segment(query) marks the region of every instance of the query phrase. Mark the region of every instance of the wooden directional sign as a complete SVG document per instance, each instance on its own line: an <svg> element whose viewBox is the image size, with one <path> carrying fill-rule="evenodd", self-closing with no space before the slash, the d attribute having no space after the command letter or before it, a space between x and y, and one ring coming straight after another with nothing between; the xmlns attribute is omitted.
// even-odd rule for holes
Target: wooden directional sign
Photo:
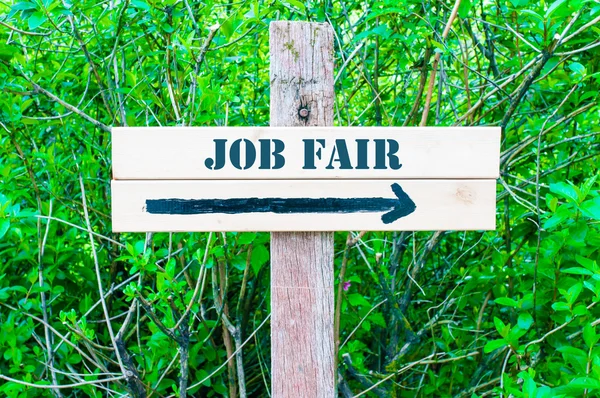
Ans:
<svg viewBox="0 0 600 398"><path fill-rule="evenodd" d="M495 196L499 165L500 129L483 127L435 128L306 127L234 128L113 128L113 177L112 188L113 230L117 232L168 231L317 231L340 230L482 230L495 228Z"/></svg>

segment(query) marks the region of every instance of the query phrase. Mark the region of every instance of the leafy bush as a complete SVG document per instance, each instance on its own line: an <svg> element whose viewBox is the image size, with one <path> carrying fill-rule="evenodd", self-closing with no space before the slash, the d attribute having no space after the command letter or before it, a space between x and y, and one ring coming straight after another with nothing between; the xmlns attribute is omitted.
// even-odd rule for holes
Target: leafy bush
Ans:
<svg viewBox="0 0 600 398"><path fill-rule="evenodd" d="M110 125L268 125L268 23L279 18L330 22L335 31L337 125L502 125L501 173L497 192L498 229L490 232L413 232L336 234L336 276L340 289L338 390L341 396L477 396L551 397L600 396L599 301L600 194L598 187L600 34L600 4L591 1L558 0L553 3L516 0L498 2L442 1L248 2L145 0L95 2L11 1L0 3L0 393L5 396L186 396L266 396L270 388L269 317L269 233L200 233L110 234Z"/></svg>

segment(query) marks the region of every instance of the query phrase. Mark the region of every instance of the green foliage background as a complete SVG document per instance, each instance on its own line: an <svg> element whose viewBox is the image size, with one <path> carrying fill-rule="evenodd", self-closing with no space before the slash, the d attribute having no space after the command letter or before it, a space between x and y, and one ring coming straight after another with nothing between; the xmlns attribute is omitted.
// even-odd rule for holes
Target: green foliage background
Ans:
<svg viewBox="0 0 600 398"><path fill-rule="evenodd" d="M426 125L503 125L496 232L383 233L351 234L358 243L347 247L347 233L336 234L336 281L347 285L335 299L341 302L338 389L341 396L477 396L550 397L600 395L600 308L596 305L600 298L600 198L597 166L599 149L600 3L591 0L401 1L343 2L147 0L115 1L1 0L0 15L0 395L12 397L65 396L185 396L185 388L192 397L269 395L269 234L110 234L110 135L107 126L184 125L268 125L268 22L283 19L330 22L335 31L336 87L335 115L337 125L418 125L427 106ZM99 300L99 279L106 296L105 309ZM58 390L31 385L75 385ZM449 21L452 25L445 39L442 32ZM175 325L189 305L188 317ZM433 67L438 73L429 85ZM114 341L107 326L108 313Z"/></svg>

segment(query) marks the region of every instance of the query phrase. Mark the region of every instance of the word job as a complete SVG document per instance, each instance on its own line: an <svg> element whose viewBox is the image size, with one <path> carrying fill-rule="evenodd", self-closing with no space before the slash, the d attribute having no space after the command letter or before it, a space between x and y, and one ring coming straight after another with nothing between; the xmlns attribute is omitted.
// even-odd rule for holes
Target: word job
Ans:
<svg viewBox="0 0 600 398"><path fill-rule="evenodd" d="M391 169L396 171L402 167L397 154L399 147L398 141L392 139L355 139L355 153L350 153L345 139L336 139L332 146L328 146L325 139L303 139L303 157L304 161L302 169L307 170L313 170L319 168L348 170L353 169L366 170L371 168L377 170ZM271 170L282 169L285 165L285 143L279 139L258 139L258 146L246 138L234 140L230 145L227 139L214 139L214 156L206 159L204 163L209 170L219 170L225 167L229 161L232 166L239 170L246 170L252 168ZM373 153L370 147L374 146L374 159L369 159L369 152Z"/></svg>

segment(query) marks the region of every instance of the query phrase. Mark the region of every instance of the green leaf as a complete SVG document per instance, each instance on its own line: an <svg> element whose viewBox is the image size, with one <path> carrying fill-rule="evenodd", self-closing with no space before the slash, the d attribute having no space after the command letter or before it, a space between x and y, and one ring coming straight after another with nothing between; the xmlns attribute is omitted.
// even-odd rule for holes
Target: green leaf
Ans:
<svg viewBox="0 0 600 398"><path fill-rule="evenodd" d="M569 288L567 292L567 300L570 305L572 305L577 299L579 295L583 289L583 285L580 281Z"/></svg>
<svg viewBox="0 0 600 398"><path fill-rule="evenodd" d="M585 374L585 370L587 366L587 360L588 356L586 352L578 348L570 346L563 346L556 349L562 354L564 359L574 367L576 371L581 372Z"/></svg>
<svg viewBox="0 0 600 398"><path fill-rule="evenodd" d="M572 313L574 314L572 315L582 316L586 315L588 312L586 305L580 304L579 304L574 307Z"/></svg>
<svg viewBox="0 0 600 398"><path fill-rule="evenodd" d="M589 233L589 228L587 224L584 220L580 220L574 225L569 228L569 233L567 243L572 246L585 247L586 243L585 241L588 231Z"/></svg>
<svg viewBox="0 0 600 398"><path fill-rule="evenodd" d="M8 46L0 46L0 59L5 61L9 61L18 53L18 49Z"/></svg>
<svg viewBox="0 0 600 398"><path fill-rule="evenodd" d="M511 298L505 297L500 297L493 300L497 304L512 307L518 307L518 302Z"/></svg>
<svg viewBox="0 0 600 398"><path fill-rule="evenodd" d="M46 15L41 12L34 12L28 19L28 25L30 30L34 30L43 24L47 19Z"/></svg>
<svg viewBox="0 0 600 398"><path fill-rule="evenodd" d="M170 279L172 279L175 277L176 271L176 262L175 258L171 257L167 263L165 267L166 274L167 274Z"/></svg>
<svg viewBox="0 0 600 398"><path fill-rule="evenodd" d="M175 30L175 28L169 24L167 23L163 23L161 26L163 30L167 33L173 33Z"/></svg>
<svg viewBox="0 0 600 398"><path fill-rule="evenodd" d="M377 312L378 313L372 313L369 317L372 323L380 327L384 328L386 327L386 323L384 318L382 314Z"/></svg>
<svg viewBox="0 0 600 398"><path fill-rule="evenodd" d="M561 270L562 273L572 274L581 275L593 275L594 273L587 269L580 267L572 267L565 269Z"/></svg>
<svg viewBox="0 0 600 398"><path fill-rule="evenodd" d="M553 212L555 212L558 204L558 198L555 197L549 194L546 196L546 200L548 208Z"/></svg>
<svg viewBox="0 0 600 398"><path fill-rule="evenodd" d="M524 330L528 330L532 324L533 322L533 317L528 313L520 313L518 319L518 327Z"/></svg>
<svg viewBox="0 0 600 398"><path fill-rule="evenodd" d="M286 0L284 1L292 6L293 6L302 11L305 11L306 7L306 5L300 1L296 0Z"/></svg>
<svg viewBox="0 0 600 398"><path fill-rule="evenodd" d="M526 396L532 398L536 397L537 393L537 386L534 380L531 376L527 375L527 377L524 377L523 386L523 391L527 393ZM526 372L521 372L524 373Z"/></svg>
<svg viewBox="0 0 600 398"><path fill-rule="evenodd" d="M596 281L596 283L592 283L591 281L584 281L584 287L585 287L596 295L600 295L600 281Z"/></svg>
<svg viewBox="0 0 600 398"><path fill-rule="evenodd" d="M553 393L553 389L547 386L540 386L537 391L535 398L562 398L559 396L555 396L557 395Z"/></svg>
<svg viewBox="0 0 600 398"><path fill-rule="evenodd" d="M543 227L544 229L549 230L559 225L571 217L571 210L565 205L561 205L557 210L552 217L545 221Z"/></svg>
<svg viewBox="0 0 600 398"><path fill-rule="evenodd" d="M523 7L529 4L529 0L509 0L510 2L515 8L519 7Z"/></svg>
<svg viewBox="0 0 600 398"><path fill-rule="evenodd" d="M531 10L525 9L527 10L520 10L518 11L522 14L530 15L538 20L543 23L545 22L543 17L539 14Z"/></svg>
<svg viewBox="0 0 600 398"><path fill-rule="evenodd" d="M471 0L462 0L459 6L458 13L460 17L461 18L467 18L472 7L472 5Z"/></svg>
<svg viewBox="0 0 600 398"><path fill-rule="evenodd" d="M586 201L581 204L580 208L584 216L591 218L597 221L600 221L600 196Z"/></svg>
<svg viewBox="0 0 600 398"><path fill-rule="evenodd" d="M245 258L241 256L235 256L231 261L232 265L237 269L242 271L245 270L246 266L246 258Z"/></svg>
<svg viewBox="0 0 600 398"><path fill-rule="evenodd" d="M556 311L570 311L570 308L568 304L564 302L556 302L552 304L552 308Z"/></svg>
<svg viewBox="0 0 600 398"><path fill-rule="evenodd" d="M504 324L499 318L495 317L494 318L494 324L498 332L502 337L506 337L510 331L510 327Z"/></svg>
<svg viewBox="0 0 600 398"><path fill-rule="evenodd" d="M19 10L19 11L36 9L37 7L35 3L25 1L24 2L20 2L15 4L10 8L13 10Z"/></svg>
<svg viewBox="0 0 600 398"><path fill-rule="evenodd" d="M252 250L251 259L251 263L252 269L255 275L258 275L260 269L263 265L269 261L270 257L269 252L264 245L255 245Z"/></svg>
<svg viewBox="0 0 600 398"><path fill-rule="evenodd" d="M507 346L507 342L503 339L499 339L495 340L492 340L487 342L484 347L484 353L489 353L497 349Z"/></svg>
<svg viewBox="0 0 600 398"><path fill-rule="evenodd" d="M574 62L568 65L569 69L575 73L576 75L585 76L587 73L587 71L585 67L581 64L577 62Z"/></svg>
<svg viewBox="0 0 600 398"><path fill-rule="evenodd" d="M366 320L362 323L362 327L366 332L367 330L367 332L371 330L371 323L367 320Z"/></svg>
<svg viewBox="0 0 600 398"><path fill-rule="evenodd" d="M564 198L564 199L568 199L576 203L577 203L579 199L578 190L577 188L571 185L563 182L556 183L550 184L550 191Z"/></svg>
<svg viewBox="0 0 600 398"><path fill-rule="evenodd" d="M216 352L212 345L208 344L203 347L203 353L207 360L212 362L213 361L216 359Z"/></svg>
<svg viewBox="0 0 600 398"><path fill-rule="evenodd" d="M595 261L592 260L577 254L574 259L581 265L587 269L595 273L599 273L600 269Z"/></svg>
<svg viewBox="0 0 600 398"><path fill-rule="evenodd" d="M156 274L156 287L158 290L159 291L163 291L164 285L165 287L165 282L167 279L166 274L162 272L160 272Z"/></svg>
<svg viewBox="0 0 600 398"><path fill-rule="evenodd" d="M147 243L143 240L140 240L136 241L133 247L133 251L132 255L137 257L138 256L144 253L145 249L145 243Z"/></svg>
<svg viewBox="0 0 600 398"><path fill-rule="evenodd" d="M133 7L141 9L147 11L151 10L151 6L149 4L142 0L132 0L131 3L131 4Z"/></svg>
<svg viewBox="0 0 600 398"><path fill-rule="evenodd" d="M580 377L569 381L566 385L555 388L554 391L555 394L565 394L565 396L573 397L576 396L583 396L583 392L587 389L589 393L589 391L596 390L600 389L600 381L592 378L586 377ZM585 374L585 371L581 372Z"/></svg>
<svg viewBox="0 0 600 398"><path fill-rule="evenodd" d="M556 0L548 9L545 14L545 19L549 19L552 15L565 1L566 0Z"/></svg>
<svg viewBox="0 0 600 398"><path fill-rule="evenodd" d="M6 218L2 219L0 219L0 239L2 239L5 235L9 229L10 225L10 219Z"/></svg>
<svg viewBox="0 0 600 398"><path fill-rule="evenodd" d="M583 335L584 341L588 347L589 348L591 348L595 346L599 340L599 336L596 334L595 327L589 323L584 326L583 331Z"/></svg>
<svg viewBox="0 0 600 398"><path fill-rule="evenodd" d="M591 178L587 180L586 180L581 189L581 194L580 201L584 200L588 195L591 189L595 183L598 177L598 173Z"/></svg>
<svg viewBox="0 0 600 398"><path fill-rule="evenodd" d="M361 294L357 293L352 293L347 296L349 302L352 306L356 307L361 305L369 308L371 307L371 305Z"/></svg>
<svg viewBox="0 0 600 398"><path fill-rule="evenodd" d="M383 24L385 25L380 25L373 29L368 30L361 32L354 37L352 41L354 42L358 42L365 38L366 38L372 35L377 35L383 37L384 39L389 37L391 33L392 32L388 29L387 25Z"/></svg>
<svg viewBox="0 0 600 398"><path fill-rule="evenodd" d="M248 244L253 242L256 237L256 233L246 232L239 234L237 241L238 244Z"/></svg>
<svg viewBox="0 0 600 398"><path fill-rule="evenodd" d="M374 11L369 14L369 16L364 21L368 21L384 15L391 14L402 14L406 12L406 9L397 7L388 7L390 8L386 8L379 10Z"/></svg>

